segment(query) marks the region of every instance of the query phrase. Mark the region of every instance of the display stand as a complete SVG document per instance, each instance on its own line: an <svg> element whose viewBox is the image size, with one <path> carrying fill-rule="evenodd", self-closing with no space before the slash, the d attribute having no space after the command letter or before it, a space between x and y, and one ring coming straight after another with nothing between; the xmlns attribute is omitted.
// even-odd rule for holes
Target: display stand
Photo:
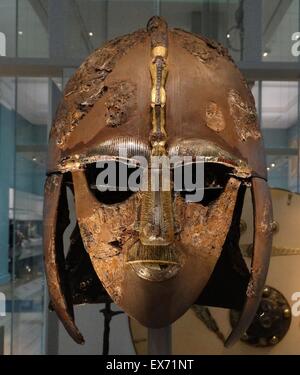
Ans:
<svg viewBox="0 0 300 375"><path fill-rule="evenodd" d="M172 325L157 329L148 329L148 354L151 355L171 355L172 353Z"/></svg>
<svg viewBox="0 0 300 375"><path fill-rule="evenodd" d="M109 353L109 347L110 327L110 323L113 316L118 315L123 313L123 311L115 311L111 310L111 306L112 302L110 300L107 302L105 302L105 308L99 311L104 314L104 325L103 342L102 355L108 355Z"/></svg>

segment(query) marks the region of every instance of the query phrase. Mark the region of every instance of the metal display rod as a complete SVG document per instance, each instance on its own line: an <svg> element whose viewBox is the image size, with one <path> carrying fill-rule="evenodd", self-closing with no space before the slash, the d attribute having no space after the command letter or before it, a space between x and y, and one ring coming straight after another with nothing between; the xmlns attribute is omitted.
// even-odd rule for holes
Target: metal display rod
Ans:
<svg viewBox="0 0 300 375"><path fill-rule="evenodd" d="M172 326L170 325L162 328L156 329L149 328L148 331L148 354L151 355L171 355L172 353Z"/></svg>

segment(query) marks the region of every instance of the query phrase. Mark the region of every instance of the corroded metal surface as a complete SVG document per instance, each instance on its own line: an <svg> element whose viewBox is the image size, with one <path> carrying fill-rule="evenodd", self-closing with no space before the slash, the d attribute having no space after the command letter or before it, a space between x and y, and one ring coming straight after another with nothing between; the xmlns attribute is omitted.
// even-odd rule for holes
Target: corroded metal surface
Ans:
<svg viewBox="0 0 300 375"><path fill-rule="evenodd" d="M232 115L237 133L241 141L247 141L248 138L259 139L261 136L260 132L257 126L257 117L256 110L254 105L250 106L245 103L238 92L233 89L229 91L228 101L231 115Z"/></svg>
<svg viewBox="0 0 300 375"><path fill-rule="evenodd" d="M251 268L251 276L246 293L247 297L241 315L240 319L234 330L227 340L226 345L228 346L235 342L245 331L246 331L254 317L258 307L265 283L272 249L272 224L273 220L272 213L272 207L270 193L267 184L263 179L253 178L251 190L252 190L252 196L254 216L254 244Z"/></svg>
<svg viewBox="0 0 300 375"><path fill-rule="evenodd" d="M164 287L165 301L161 301L160 289L162 284L147 283L136 275L133 268L125 262L126 255L139 240L139 232L135 230L136 215L141 204L140 194L136 194L117 206L110 206L99 203L90 192L83 172L75 172L73 176L77 217L83 241L92 261L95 270L109 294L115 302L124 308L126 312L133 316L148 326L163 326L167 323L175 320L192 304L206 284L219 257L229 229L240 184L236 178L230 178L220 198L210 206L206 207L200 204L190 204L178 196L175 203L176 210L174 214L181 229L175 240L176 247L179 251L179 271L171 279L168 277L164 278L164 283L170 283ZM146 314L138 296L144 295L147 303L160 306L155 309L150 309ZM167 306L172 295L177 294L181 290L182 295L171 310ZM149 267L150 271L155 272L155 268L146 263L145 268ZM214 228L219 228L217 236ZM183 289L185 285L189 285L188 289ZM81 204L84 199L85 204ZM169 251L173 251L170 246Z"/></svg>
<svg viewBox="0 0 300 375"><path fill-rule="evenodd" d="M109 92L107 96L106 105L107 108L105 116L106 116L106 122L107 126L112 127L117 127L126 122L129 117L131 116L131 112L136 109L136 86L128 82L125 81L121 82L117 82L109 88Z"/></svg>
<svg viewBox="0 0 300 375"><path fill-rule="evenodd" d="M227 49L217 42L213 40L207 38L203 36L198 35L179 29L175 29L174 32L178 37L178 39L182 46L184 48L198 59L202 63L211 63L219 57L225 57L232 61L231 57L228 53Z"/></svg>
<svg viewBox="0 0 300 375"><path fill-rule="evenodd" d="M44 246L45 268L47 278L48 288L52 305L71 337L78 343L83 343L84 339L75 324L74 319L73 305L68 291L68 287L64 271L64 266L65 262L64 257L62 241L62 235L68 224L68 220L65 216L69 213L65 210L60 213L58 208L62 208L60 204L62 196L61 190L62 182L62 175L53 175L46 178L45 187L45 195L44 210L45 214L44 223ZM59 225L56 225L59 213L64 215L59 220Z"/></svg>
<svg viewBox="0 0 300 375"><path fill-rule="evenodd" d="M222 113L221 109L219 109L216 103L212 101L208 103L206 110L206 112L207 126L213 130L214 130L218 132L223 131L226 125L224 117Z"/></svg>
<svg viewBox="0 0 300 375"><path fill-rule="evenodd" d="M124 267L126 250L138 240L138 234L134 227L137 209L140 199L138 194L130 198L123 203L116 205L108 205L102 204L96 200L89 190L85 176L83 172L74 172L73 177L75 196L76 212L81 234L85 247L88 252L95 270L101 281L110 295L117 304L121 303L122 291L122 283L124 276ZM85 204L81 203L85 200Z"/></svg>
<svg viewBox="0 0 300 375"><path fill-rule="evenodd" d="M118 60L132 48L135 44L144 40L145 36L145 32L141 30L125 36L121 38L117 38L109 42L103 47L98 49L90 55L80 67L69 81L64 92L64 99L61 103L58 109L56 118L51 131L52 136L56 138L57 145L61 148L66 147L66 141L68 137L79 122L93 107L96 102L108 91L108 87L104 84L107 77L112 71Z"/></svg>

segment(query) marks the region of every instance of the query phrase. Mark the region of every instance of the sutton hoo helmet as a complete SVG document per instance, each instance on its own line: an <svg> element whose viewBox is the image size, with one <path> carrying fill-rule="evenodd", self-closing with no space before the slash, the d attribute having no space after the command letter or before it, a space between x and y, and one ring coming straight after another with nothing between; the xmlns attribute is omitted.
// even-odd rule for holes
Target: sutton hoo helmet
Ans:
<svg viewBox="0 0 300 375"><path fill-rule="evenodd" d="M228 345L237 340L250 324L258 306L268 267L271 245L271 203L267 184L263 145L257 119L253 97L245 81L225 49L217 43L200 36L176 29L169 30L165 21L154 16L148 23L147 28L113 40L91 54L68 82L50 134L48 169L45 191L45 213L44 228L45 264L51 303L70 335L78 342L84 341L74 321L73 304L102 302L106 291L113 301L127 313L148 327L162 327L175 321L196 301L208 305L242 309L240 321L227 340ZM154 157L192 157L192 167L200 156L204 170L204 198L199 202L188 200L186 191L176 191L173 176L168 189L163 189L160 181L157 189L153 189L150 177L145 189L123 191L119 185L105 191L97 188L98 163L102 162L127 165L132 174L137 170L128 166L138 166L140 157L150 160ZM240 218L246 186L251 187L254 215L254 237L252 267L248 272L238 247ZM64 256L63 235L69 223L68 201L66 195L67 186L73 191L77 223L74 229L68 254ZM126 158L120 154L120 149L126 150Z"/></svg>

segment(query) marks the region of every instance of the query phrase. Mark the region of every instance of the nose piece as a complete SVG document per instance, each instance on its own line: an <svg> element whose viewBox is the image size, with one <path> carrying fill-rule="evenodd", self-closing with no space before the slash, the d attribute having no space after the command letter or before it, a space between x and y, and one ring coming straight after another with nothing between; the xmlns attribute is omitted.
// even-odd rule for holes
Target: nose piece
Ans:
<svg viewBox="0 0 300 375"><path fill-rule="evenodd" d="M143 193L141 210L140 231L140 240L143 245L148 246L167 246L173 243L174 239L174 224L171 191L164 191L161 190L157 191L147 191Z"/></svg>
<svg viewBox="0 0 300 375"><path fill-rule="evenodd" d="M139 228L140 236L139 241L134 244L127 252L127 261L133 268L139 277L152 281L162 281L175 276L181 267L179 260L178 250L174 243L174 225L172 200L170 191L151 191L150 190L143 193L141 211L140 227Z"/></svg>
<svg viewBox="0 0 300 375"><path fill-rule="evenodd" d="M139 228L140 236L139 241L134 244L127 252L127 263L131 264L137 275L142 278L152 281L162 281L171 278L178 272L181 267L179 260L178 251L174 243L175 236L171 190L164 190L163 188L161 171L159 171L159 190L151 189L151 179L150 179L147 191L143 192L142 198L140 222Z"/></svg>
<svg viewBox="0 0 300 375"><path fill-rule="evenodd" d="M146 246L166 246L171 244L172 242L172 238L167 238L170 236L168 236L163 232L167 232L158 224L152 223L146 223L144 227L140 230L141 234L140 236L142 244Z"/></svg>

